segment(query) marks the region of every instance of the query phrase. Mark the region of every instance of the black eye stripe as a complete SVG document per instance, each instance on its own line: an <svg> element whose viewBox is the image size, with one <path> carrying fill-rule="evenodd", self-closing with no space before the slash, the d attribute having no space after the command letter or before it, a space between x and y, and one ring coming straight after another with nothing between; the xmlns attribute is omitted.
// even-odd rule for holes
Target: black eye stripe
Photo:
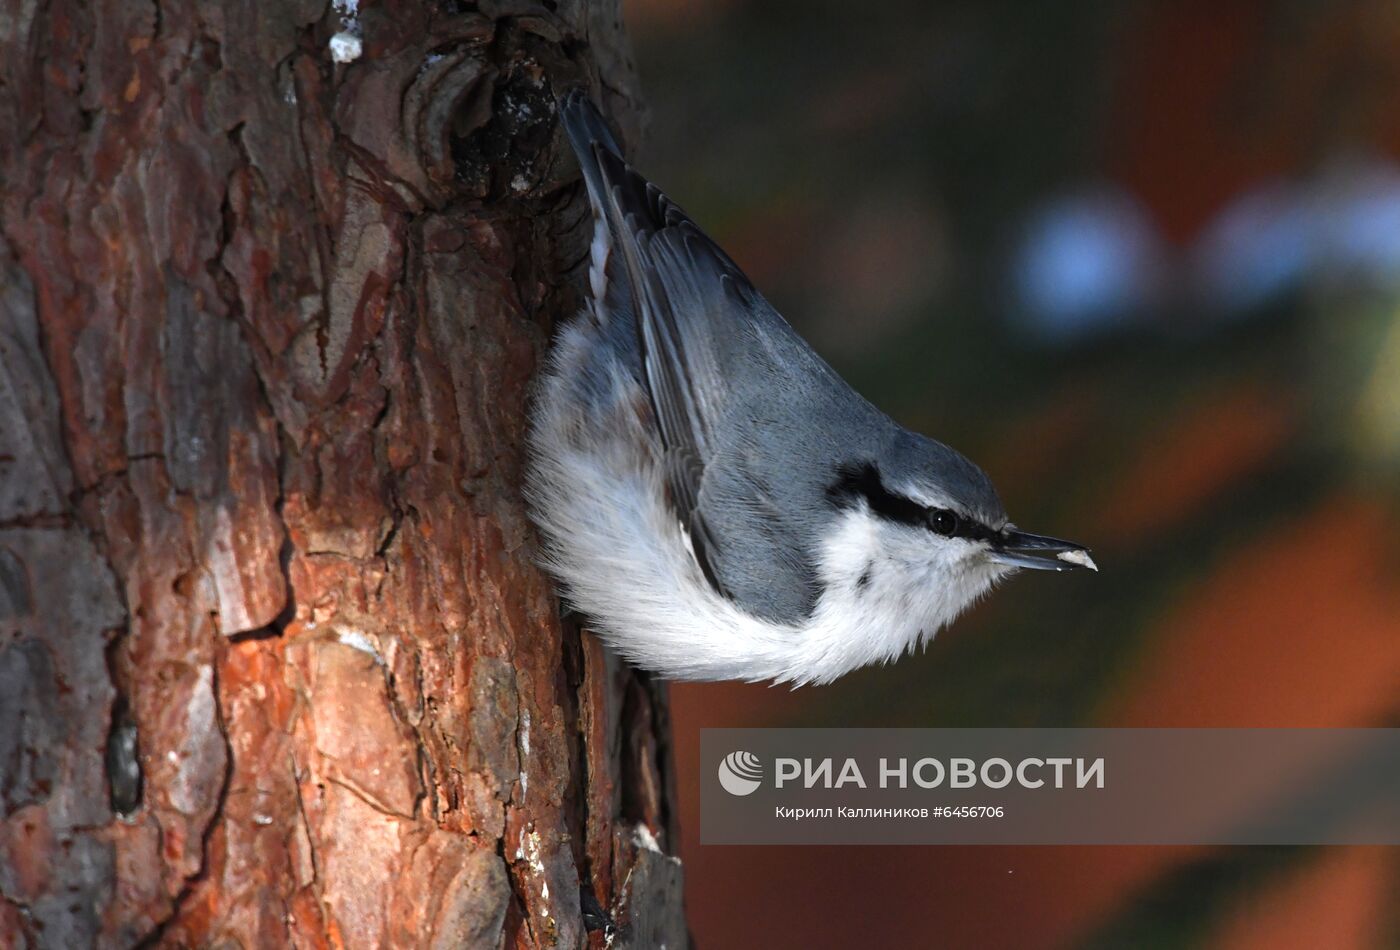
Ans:
<svg viewBox="0 0 1400 950"><path fill-rule="evenodd" d="M928 509L909 499L893 494L886 489L873 462L847 465L840 470L837 481L828 489L828 495L838 507L848 507L863 498L874 512L890 520L913 526L927 526Z"/></svg>
<svg viewBox="0 0 1400 950"><path fill-rule="evenodd" d="M889 520L914 527L924 528L946 536L972 539L989 540L996 536L996 532L974 520L945 509L928 508L910 499L890 492L884 485L877 468L872 461L843 466L836 481L828 488L828 497L839 507L849 507L862 498L874 513Z"/></svg>

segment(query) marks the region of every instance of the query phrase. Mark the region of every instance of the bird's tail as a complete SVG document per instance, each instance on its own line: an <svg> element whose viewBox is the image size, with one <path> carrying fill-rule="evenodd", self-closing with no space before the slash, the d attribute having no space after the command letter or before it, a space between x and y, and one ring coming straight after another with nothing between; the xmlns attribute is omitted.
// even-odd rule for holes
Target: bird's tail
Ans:
<svg viewBox="0 0 1400 950"><path fill-rule="evenodd" d="M574 89L564 95L558 102L558 114L580 166L594 208L600 210L607 206L604 178L595 149L603 149L622 159L622 151L598 109L582 90Z"/></svg>
<svg viewBox="0 0 1400 950"><path fill-rule="evenodd" d="M614 228L619 226L610 213L608 177L602 163L605 157L619 165L624 165L620 148L597 108L581 90L575 88L558 100L557 109L560 121L574 151L585 182L593 216L594 228L590 249L589 287L594 303L592 310L595 319L602 323L608 322L611 313L620 310L632 311L626 285L616 286L609 280L609 262L615 242Z"/></svg>

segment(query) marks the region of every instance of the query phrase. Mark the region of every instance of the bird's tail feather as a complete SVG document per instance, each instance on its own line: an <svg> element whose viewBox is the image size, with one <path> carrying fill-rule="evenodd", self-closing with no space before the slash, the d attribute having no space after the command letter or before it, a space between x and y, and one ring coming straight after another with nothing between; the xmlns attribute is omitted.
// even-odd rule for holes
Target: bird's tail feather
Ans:
<svg viewBox="0 0 1400 950"><path fill-rule="evenodd" d="M560 120L578 161L587 189L594 220L594 231L590 247L589 285L594 302L593 313L596 320L607 322L610 310L626 300L613 299L609 307L609 291L613 290L612 297L616 299L623 288L610 288L608 265L614 241L613 230L617 223L609 220L609 202L606 174L600 162L600 154L609 153L621 159L621 150L599 111L583 91L575 88L558 100L557 109Z"/></svg>
<svg viewBox="0 0 1400 950"><path fill-rule="evenodd" d="M564 95L558 102L558 115L579 163L594 209L605 209L607 205L604 177L594 147L604 149L622 159L622 151L597 108L582 90L574 89Z"/></svg>

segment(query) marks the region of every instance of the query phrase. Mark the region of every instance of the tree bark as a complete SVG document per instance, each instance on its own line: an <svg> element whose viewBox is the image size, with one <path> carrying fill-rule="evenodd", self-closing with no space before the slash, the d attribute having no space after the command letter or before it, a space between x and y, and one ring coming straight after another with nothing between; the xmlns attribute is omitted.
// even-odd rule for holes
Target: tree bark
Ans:
<svg viewBox="0 0 1400 950"><path fill-rule="evenodd" d="M518 493L529 382L545 351L550 325L579 304L573 280L587 252L589 216L554 120L552 88L588 86L636 141L638 100L615 0L384 3L7 0L0 7L0 767L0 946L575 946L684 944L678 864L673 858L665 697L566 622L531 557L534 542Z"/></svg>

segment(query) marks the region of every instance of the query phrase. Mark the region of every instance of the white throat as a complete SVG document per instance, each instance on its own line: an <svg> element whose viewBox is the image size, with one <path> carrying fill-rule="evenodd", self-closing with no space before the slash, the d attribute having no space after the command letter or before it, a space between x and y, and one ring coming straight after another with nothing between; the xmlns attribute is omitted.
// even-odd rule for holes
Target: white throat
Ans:
<svg viewBox="0 0 1400 950"><path fill-rule="evenodd" d="M928 641L989 589L1007 570L986 560L969 540L932 537L923 529L896 524L880 519L863 506L842 512L824 543L818 569L825 589L810 623L801 630L794 646L813 682L826 682L860 666L892 661Z"/></svg>

